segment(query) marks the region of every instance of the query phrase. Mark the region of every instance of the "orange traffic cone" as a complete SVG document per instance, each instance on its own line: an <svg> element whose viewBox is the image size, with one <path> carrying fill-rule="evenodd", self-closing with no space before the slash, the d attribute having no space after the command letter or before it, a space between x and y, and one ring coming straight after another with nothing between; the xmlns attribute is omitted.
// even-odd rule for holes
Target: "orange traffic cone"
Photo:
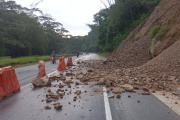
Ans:
<svg viewBox="0 0 180 120"><path fill-rule="evenodd" d="M62 57L59 57L59 65L57 69L58 71L63 70L64 70L63 67L63 61L62 63L63 59Z"/></svg>
<svg viewBox="0 0 180 120"><path fill-rule="evenodd" d="M62 58L63 66L63 70L66 69L65 60L64 59L64 55Z"/></svg>
<svg viewBox="0 0 180 120"><path fill-rule="evenodd" d="M44 61L39 61L38 66L39 69L37 77L39 79L45 76L46 76L45 68L45 64Z"/></svg>
<svg viewBox="0 0 180 120"><path fill-rule="evenodd" d="M69 57L68 59L67 66L72 66L73 65L72 61L72 57Z"/></svg>

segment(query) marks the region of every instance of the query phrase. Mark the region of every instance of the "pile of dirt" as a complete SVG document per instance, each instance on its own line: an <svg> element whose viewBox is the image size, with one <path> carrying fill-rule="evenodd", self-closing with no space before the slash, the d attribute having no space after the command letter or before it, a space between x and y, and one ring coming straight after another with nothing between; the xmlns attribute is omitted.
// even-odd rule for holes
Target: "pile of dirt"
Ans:
<svg viewBox="0 0 180 120"><path fill-rule="evenodd" d="M166 0L162 0L151 15L140 25L133 31L129 34L129 35L119 46L114 52L110 54L108 58L106 63L104 64L106 69L113 68L128 68L137 67L142 65L149 61L152 57L156 57L157 56L170 46L180 39L180 31L179 33L180 27L180 22L179 24L180 18L179 14L180 8L180 1L178 0L170 0L172 1ZM157 34L154 38L150 38L150 33L151 29L155 26L160 26L160 27ZM164 33L164 35L161 40L157 39L157 36L162 33L163 30L167 29L167 33Z"/></svg>
<svg viewBox="0 0 180 120"><path fill-rule="evenodd" d="M179 24L180 18L180 13L179 15L180 7L180 0L162 0L151 15L128 36L119 46L116 51L110 54L106 61L87 61L82 64L87 67L91 67L95 69L99 69L107 71L112 77L116 77L119 79L115 79L116 83L121 85L126 84L130 84L135 87L139 87L144 86L153 91L160 90L176 91L180 91L180 57L179 53L180 49L180 22ZM154 26L160 26L156 36L150 39L150 32ZM167 33L164 33L164 35L161 39L157 39L158 35L163 33L162 32L166 27ZM119 73L115 72L119 70Z"/></svg>

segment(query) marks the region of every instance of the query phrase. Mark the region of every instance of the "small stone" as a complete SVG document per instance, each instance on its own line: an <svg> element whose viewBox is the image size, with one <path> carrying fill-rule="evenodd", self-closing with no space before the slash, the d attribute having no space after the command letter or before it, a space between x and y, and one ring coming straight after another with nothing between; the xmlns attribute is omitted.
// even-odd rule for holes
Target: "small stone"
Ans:
<svg viewBox="0 0 180 120"><path fill-rule="evenodd" d="M117 96L115 97L120 98L121 96L121 94L117 94Z"/></svg>
<svg viewBox="0 0 180 120"><path fill-rule="evenodd" d="M62 109L62 105L59 103L55 103L54 106L55 109Z"/></svg>
<svg viewBox="0 0 180 120"><path fill-rule="evenodd" d="M77 101L76 100L77 97L74 97L73 100L73 101Z"/></svg>
<svg viewBox="0 0 180 120"><path fill-rule="evenodd" d="M178 102L175 102L175 104L178 104Z"/></svg>
<svg viewBox="0 0 180 120"><path fill-rule="evenodd" d="M139 103L140 103L140 100L136 101Z"/></svg>
<svg viewBox="0 0 180 120"><path fill-rule="evenodd" d="M59 88L63 88L65 85L60 83L59 86Z"/></svg>
<svg viewBox="0 0 180 120"><path fill-rule="evenodd" d="M141 95L150 95L150 93L148 92L142 92Z"/></svg>
<svg viewBox="0 0 180 120"><path fill-rule="evenodd" d="M51 92L51 89L48 89L48 92Z"/></svg>
<svg viewBox="0 0 180 120"><path fill-rule="evenodd" d="M110 96L107 97L109 98L114 98L114 95Z"/></svg>
<svg viewBox="0 0 180 120"><path fill-rule="evenodd" d="M80 95L81 94L81 90L77 90L75 93L75 94Z"/></svg>
<svg viewBox="0 0 180 120"><path fill-rule="evenodd" d="M131 98L130 94L129 96L128 94L128 98Z"/></svg>
<svg viewBox="0 0 180 120"><path fill-rule="evenodd" d="M143 87L142 90L145 91L149 92L149 89L147 87Z"/></svg>
<svg viewBox="0 0 180 120"><path fill-rule="evenodd" d="M65 93L63 92L59 92L57 93L61 96L64 96Z"/></svg>
<svg viewBox="0 0 180 120"><path fill-rule="evenodd" d="M86 71L91 72L93 72L93 70L94 69L90 68Z"/></svg>
<svg viewBox="0 0 180 120"><path fill-rule="evenodd" d="M179 94L174 92L172 94L177 96Z"/></svg>
<svg viewBox="0 0 180 120"><path fill-rule="evenodd" d="M48 110L49 109L51 109L51 107L47 106L43 107Z"/></svg>
<svg viewBox="0 0 180 120"><path fill-rule="evenodd" d="M122 87L125 91L130 92L134 92L134 87L133 86L129 84L124 84L126 85L122 85Z"/></svg>
<svg viewBox="0 0 180 120"><path fill-rule="evenodd" d="M76 85L80 85L80 83L79 82L75 82Z"/></svg>

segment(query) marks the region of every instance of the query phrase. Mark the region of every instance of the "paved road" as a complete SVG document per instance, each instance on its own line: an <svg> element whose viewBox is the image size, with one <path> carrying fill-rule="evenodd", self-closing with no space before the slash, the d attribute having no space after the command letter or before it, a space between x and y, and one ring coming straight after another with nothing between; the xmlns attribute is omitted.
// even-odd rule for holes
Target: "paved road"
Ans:
<svg viewBox="0 0 180 120"><path fill-rule="evenodd" d="M24 85L31 82L37 75L38 71L38 66L37 64L35 65L29 66L21 68L17 68L16 71L15 69L17 77L19 81L20 85ZM57 70L57 68L59 63L58 59L56 63L57 64L53 64L50 62L46 62L45 65L46 74L50 73L56 70ZM71 58L73 59L71 60L74 60L78 58L75 56ZM67 58L65 58L65 62L67 63ZM80 55L83 56L85 55Z"/></svg>
<svg viewBox="0 0 180 120"><path fill-rule="evenodd" d="M0 101L0 120L179 120L180 118L172 111L156 98L152 95L146 96L140 95L137 93L123 93L121 99L113 98L107 98L107 94L100 92L96 93L95 90L103 90L102 86L92 86L92 82L87 86L83 85L77 86L73 84L71 89L67 88L69 90L65 93L69 93L69 91L72 91L72 94L66 94L63 99L58 100L63 106L62 110L57 111L53 107L54 102L50 103L42 102L42 100L45 100L45 96L49 88L54 92L59 88L53 87L43 88L34 89L32 85L30 84L23 85L21 88L21 92L14 95L4 100ZM74 93L77 89L81 89L82 93L77 99L77 101L73 101ZM51 107L51 110L46 110L43 108L47 105ZM90 59L90 54L86 56ZM140 99L140 103L136 102ZM53 66L52 69L56 69ZM56 82L52 83L56 85ZM131 98L128 97L130 94Z"/></svg>

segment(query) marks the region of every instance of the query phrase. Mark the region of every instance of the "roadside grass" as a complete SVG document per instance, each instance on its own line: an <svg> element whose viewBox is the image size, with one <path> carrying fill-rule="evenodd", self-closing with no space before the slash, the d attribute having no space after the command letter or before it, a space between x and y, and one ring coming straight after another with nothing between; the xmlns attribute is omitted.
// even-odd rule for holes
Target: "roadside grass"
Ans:
<svg viewBox="0 0 180 120"><path fill-rule="evenodd" d="M50 60L50 56L26 56L24 57L20 57L9 59L0 59L0 67L10 66L14 66L12 67L16 66L20 66L23 67L21 65L29 64L27 65L36 63L40 60L44 60L45 61Z"/></svg>
<svg viewBox="0 0 180 120"><path fill-rule="evenodd" d="M95 53L106 58L108 57L108 53L106 52L102 53Z"/></svg>

